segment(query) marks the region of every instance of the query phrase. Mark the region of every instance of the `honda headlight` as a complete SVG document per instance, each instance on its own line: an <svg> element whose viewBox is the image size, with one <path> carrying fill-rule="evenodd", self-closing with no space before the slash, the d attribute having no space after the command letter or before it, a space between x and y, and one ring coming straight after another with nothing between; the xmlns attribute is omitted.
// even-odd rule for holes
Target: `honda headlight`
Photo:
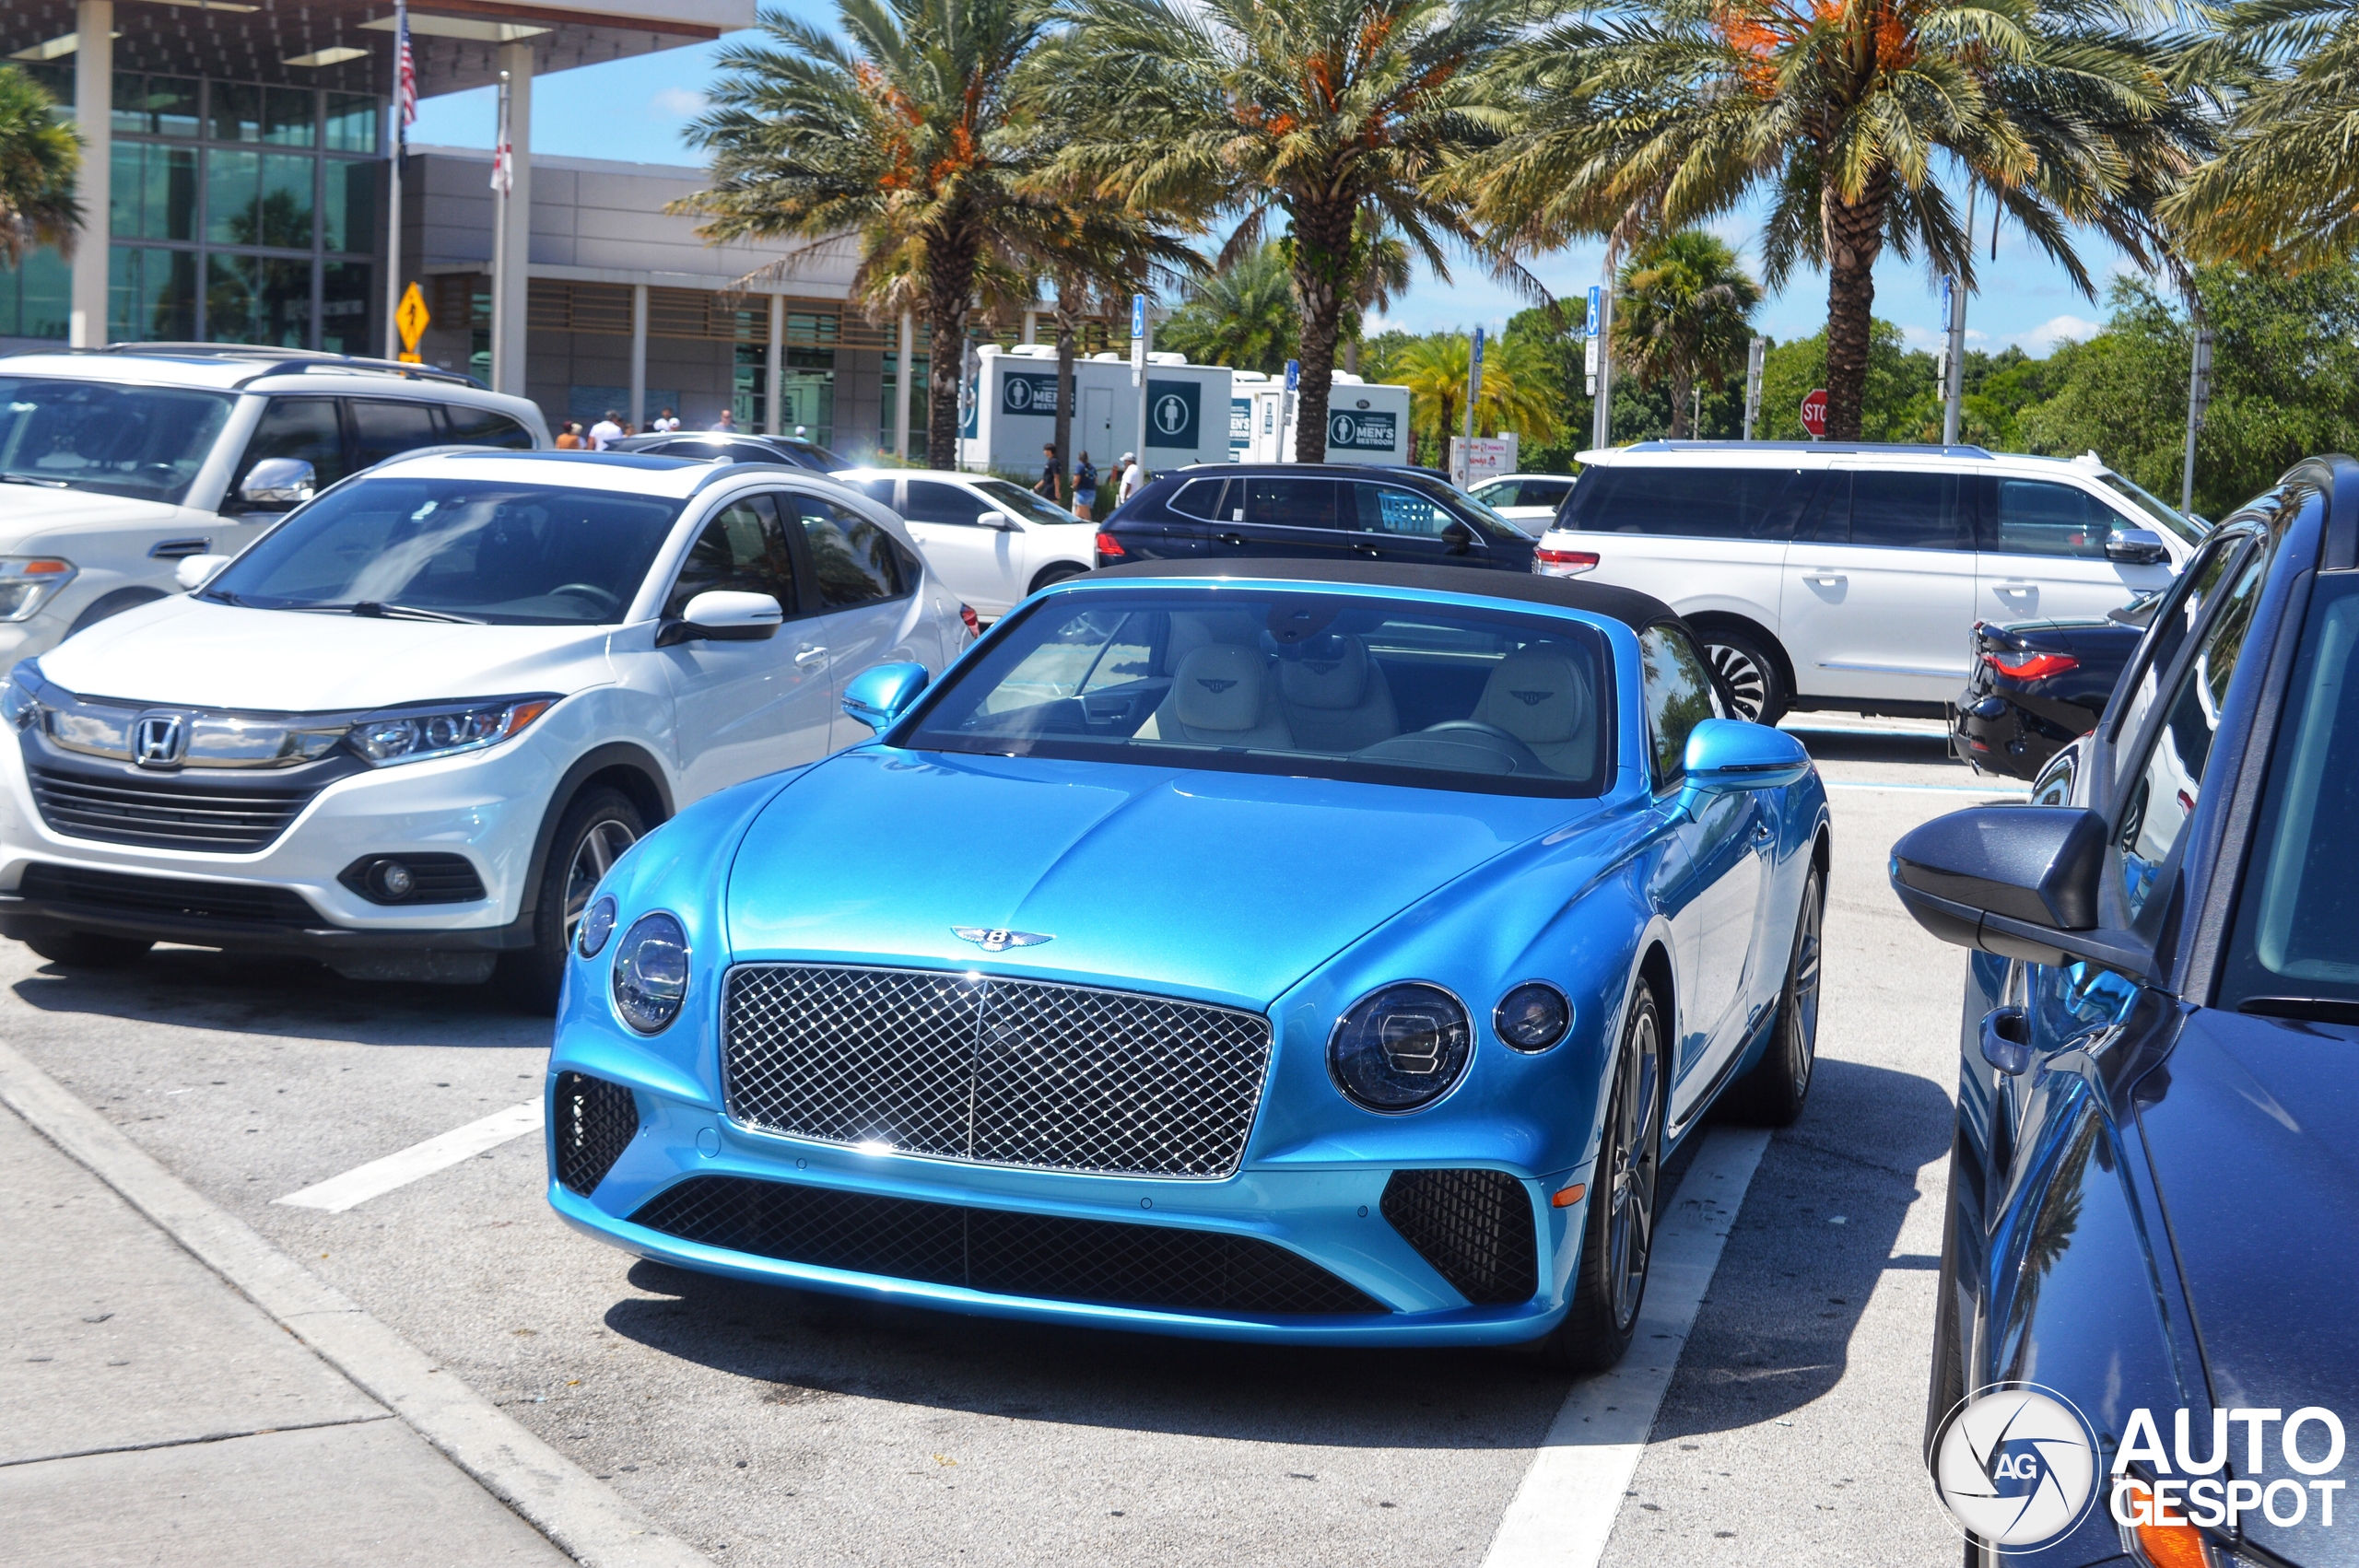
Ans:
<svg viewBox="0 0 2359 1568"><path fill-rule="evenodd" d="M397 710L371 717L351 727L346 736L352 748L373 765L383 766L486 748L514 736L556 704L555 696L538 696L499 700L480 704Z"/></svg>
<svg viewBox="0 0 2359 1568"><path fill-rule="evenodd" d="M0 556L0 622L21 622L28 619L74 579L78 569L68 560L53 557Z"/></svg>
<svg viewBox="0 0 2359 1568"><path fill-rule="evenodd" d="M1416 1110L1441 1097L1461 1080L1472 1054L1473 1032L1470 1016L1457 998L1436 985L1412 981L1383 987L1355 1004L1338 1023L1328 1044L1331 1076L1348 1099L1371 1111L1394 1114Z"/></svg>
<svg viewBox="0 0 2359 1568"><path fill-rule="evenodd" d="M24 661L6 675L0 675L0 720L19 731L32 727L40 719L41 705L31 688L39 677L37 664L31 661Z"/></svg>
<svg viewBox="0 0 2359 1568"><path fill-rule="evenodd" d="M661 911L643 916L630 927L618 945L613 965L612 988L616 1009L630 1026L644 1034L656 1034L667 1026L679 1012L687 985L689 954L685 930L675 917Z"/></svg>

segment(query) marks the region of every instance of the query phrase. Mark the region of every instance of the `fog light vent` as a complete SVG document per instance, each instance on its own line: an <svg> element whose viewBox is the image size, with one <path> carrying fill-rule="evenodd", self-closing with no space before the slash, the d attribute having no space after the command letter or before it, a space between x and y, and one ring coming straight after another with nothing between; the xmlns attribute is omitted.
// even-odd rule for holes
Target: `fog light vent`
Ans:
<svg viewBox="0 0 2359 1568"><path fill-rule="evenodd" d="M633 1094L621 1085L569 1071L557 1076L551 1105L556 1176L563 1186L587 1198L617 1161L640 1128Z"/></svg>
<svg viewBox="0 0 2359 1568"><path fill-rule="evenodd" d="M1537 1245L1533 1206L1523 1183L1504 1173L1485 1169L1396 1171L1388 1181L1381 1199L1382 1216L1447 1281L1475 1305L1512 1305L1527 1301L1537 1293Z"/></svg>
<svg viewBox="0 0 2359 1568"><path fill-rule="evenodd" d="M474 902L487 896L475 865L464 855L446 852L366 856L339 872L338 882L363 898L380 905Z"/></svg>

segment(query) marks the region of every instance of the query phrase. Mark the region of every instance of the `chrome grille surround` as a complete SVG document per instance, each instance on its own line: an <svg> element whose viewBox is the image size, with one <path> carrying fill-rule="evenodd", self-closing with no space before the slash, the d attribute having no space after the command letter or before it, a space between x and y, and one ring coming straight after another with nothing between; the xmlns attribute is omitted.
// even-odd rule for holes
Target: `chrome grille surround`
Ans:
<svg viewBox="0 0 2359 1568"><path fill-rule="evenodd" d="M986 1164L1183 1179L1222 1179L1236 1172L1266 1081L1271 1038L1266 1017L1241 1010L1123 991L960 972L762 962L732 967L724 986L722 1072L726 1114L750 1130Z"/></svg>

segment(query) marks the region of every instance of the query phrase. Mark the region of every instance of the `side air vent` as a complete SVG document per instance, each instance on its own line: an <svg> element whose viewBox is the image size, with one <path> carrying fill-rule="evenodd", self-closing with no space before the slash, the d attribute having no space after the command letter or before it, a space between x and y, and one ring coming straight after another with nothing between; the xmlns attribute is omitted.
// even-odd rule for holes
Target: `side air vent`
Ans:
<svg viewBox="0 0 2359 1568"><path fill-rule="evenodd" d="M1382 1216L1447 1281L1475 1305L1512 1305L1530 1300L1538 1291L1536 1225L1532 1202L1524 1184L1504 1173L1485 1169L1395 1171L1385 1187L1380 1204Z"/></svg>
<svg viewBox="0 0 2359 1568"><path fill-rule="evenodd" d="M557 1076L552 1100L551 1118L555 1130L555 1172L562 1186L586 1198L596 1188L639 1131L639 1121L632 1092L618 1084L569 1071Z"/></svg>

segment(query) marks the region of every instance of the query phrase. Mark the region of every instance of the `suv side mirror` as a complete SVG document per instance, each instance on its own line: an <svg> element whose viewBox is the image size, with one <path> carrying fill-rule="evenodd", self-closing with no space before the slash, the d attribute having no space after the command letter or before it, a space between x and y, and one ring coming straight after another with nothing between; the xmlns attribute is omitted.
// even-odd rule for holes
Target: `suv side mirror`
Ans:
<svg viewBox="0 0 2359 1568"><path fill-rule="evenodd" d="M1474 541L1474 534L1463 521L1453 521L1442 532L1440 536L1448 552L1454 555L1469 553Z"/></svg>
<svg viewBox="0 0 2359 1568"><path fill-rule="evenodd" d="M2109 533L2105 549L2107 559L2127 564L2160 564L2168 561L2168 554L2161 535L2154 530L2138 527L2116 527Z"/></svg>
<svg viewBox="0 0 2359 1568"><path fill-rule="evenodd" d="M764 640L775 636L783 621L783 612L777 599L769 595L745 591L715 591L698 593L687 602L681 619L665 624L659 631L657 646L667 646L700 638L728 641Z"/></svg>
<svg viewBox="0 0 2359 1568"><path fill-rule="evenodd" d="M852 719L881 733L904 715L929 684L930 674L923 663L897 662L873 666L848 682L841 701L842 710Z"/></svg>
<svg viewBox="0 0 2359 1568"><path fill-rule="evenodd" d="M262 509L290 509L312 498L317 485L313 465L307 461L287 457L264 458L253 464L240 486L238 497L242 503Z"/></svg>
<svg viewBox="0 0 2359 1568"><path fill-rule="evenodd" d="M1813 764L1802 743L1790 734L1776 728L1738 720L1708 719L1698 722L1690 732L1683 755L1685 787L1707 793L1780 787L1798 782L1808 774Z"/></svg>
<svg viewBox="0 0 2359 1568"><path fill-rule="evenodd" d="M1889 878L1903 904L1925 930L1943 941L2027 962L2053 965L2083 960L2139 978L2151 973L2154 954L2136 933L2099 926L2099 894L2110 836L2100 814L2080 807L2004 806L1974 808L1940 817L1905 835L1893 848Z"/></svg>
<svg viewBox="0 0 2359 1568"><path fill-rule="evenodd" d="M200 587L232 557L225 555L198 555L181 558L175 565L175 580L182 589L193 591Z"/></svg>
<svg viewBox="0 0 2359 1568"><path fill-rule="evenodd" d="M1003 532L1015 532L1018 526L1013 520L995 510L987 510L978 515L976 521L980 527Z"/></svg>

